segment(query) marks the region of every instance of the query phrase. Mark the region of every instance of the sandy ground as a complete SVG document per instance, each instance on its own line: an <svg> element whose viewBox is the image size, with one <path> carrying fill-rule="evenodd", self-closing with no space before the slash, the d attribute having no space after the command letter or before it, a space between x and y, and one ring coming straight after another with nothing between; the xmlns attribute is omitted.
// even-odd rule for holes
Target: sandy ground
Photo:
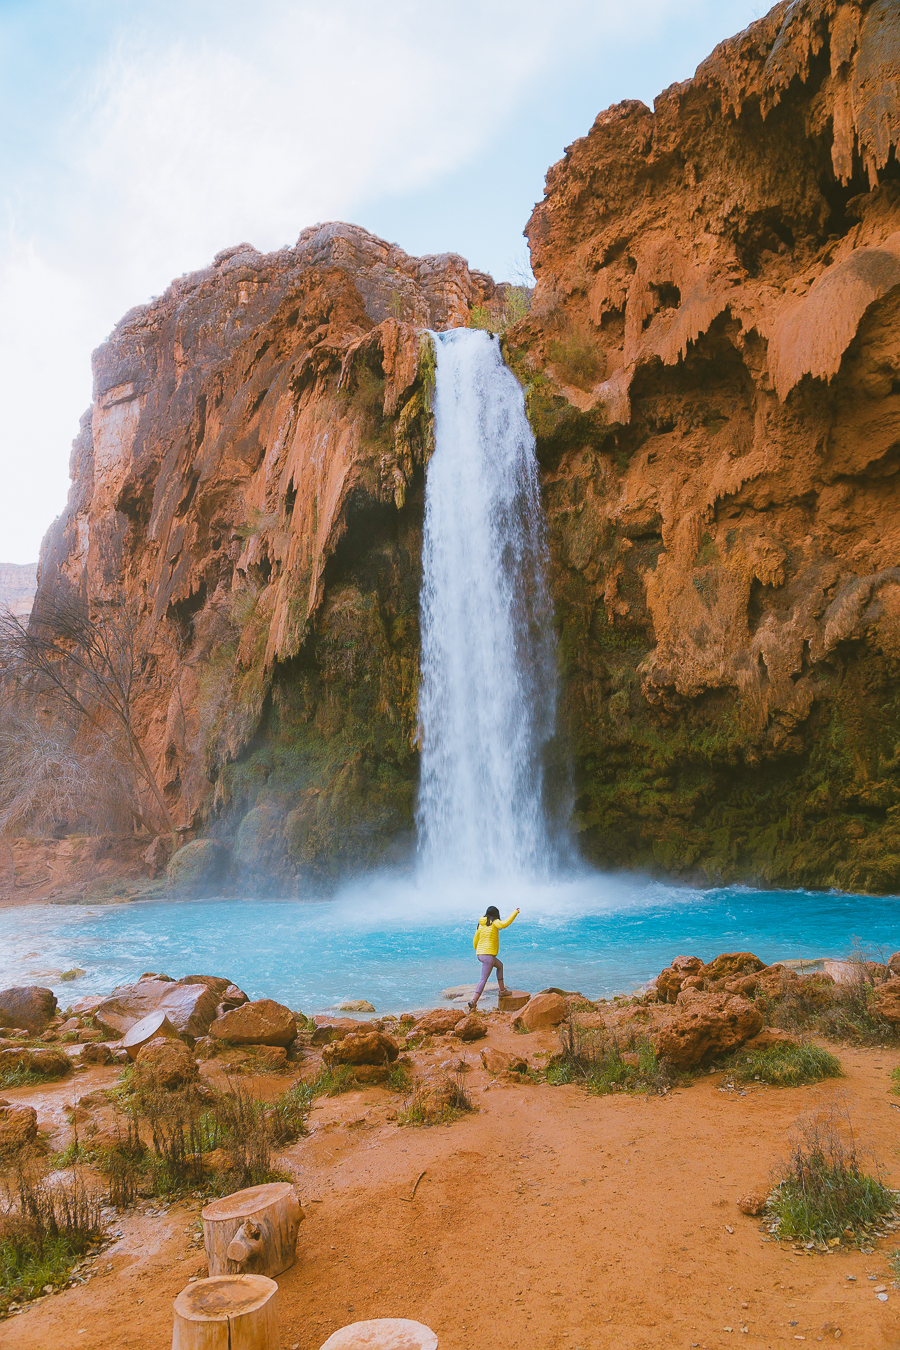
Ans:
<svg viewBox="0 0 900 1350"><path fill-rule="evenodd" d="M894 1290L886 1255L900 1245L900 1236L882 1240L872 1254L804 1255L780 1247L737 1210L736 1198L773 1176L798 1116L834 1099L847 1105L862 1142L883 1162L889 1183L900 1184L896 1107L888 1079L898 1051L838 1049L847 1077L821 1087L728 1091L720 1073L667 1095L590 1097L580 1089L492 1079L479 1064L478 1044L464 1049L476 1112L450 1124L422 1129L396 1126L397 1096L377 1087L319 1101L310 1118L311 1132L284 1154L305 1209L295 1266L279 1278L283 1350L317 1350L334 1330L356 1320L387 1316L422 1320L437 1332L441 1350L653 1350L658 1347L778 1346L832 1340L863 1350L900 1347L900 1290ZM86 1285L47 1297L0 1325L0 1346L24 1350L169 1350L173 1299L190 1278L207 1273L202 1247L196 1246L199 1201L144 1203L113 1221L114 1242L98 1257ZM93 1069L46 1089L6 1091L7 1100L31 1101L55 1143L67 1141L64 1105L116 1078L113 1069ZM554 1033L518 1036L496 1015L487 1043L529 1055L557 1048ZM458 1045L441 1038L430 1052L416 1055L420 1069L459 1056ZM288 1078L255 1079L268 1097L285 1088ZM880 1302L873 1289L888 1285L888 1302Z"/></svg>

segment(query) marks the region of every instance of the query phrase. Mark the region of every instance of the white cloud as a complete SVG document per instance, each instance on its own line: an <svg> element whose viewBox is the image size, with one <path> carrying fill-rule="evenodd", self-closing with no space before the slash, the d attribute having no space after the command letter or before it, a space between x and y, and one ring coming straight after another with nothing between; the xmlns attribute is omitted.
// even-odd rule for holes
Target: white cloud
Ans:
<svg viewBox="0 0 900 1350"><path fill-rule="evenodd" d="M472 161L511 119L533 117L544 77L615 43L638 45L664 21L710 10L713 0L594 0L479 0L276 0L151 0L129 7L102 0L91 8L101 41L93 58L55 81L50 124L27 131L33 157L5 187L19 228L0 251L0 395L5 414L0 443L0 561L26 561L36 556L40 535L63 502L69 445L89 396L89 351L125 310L164 288L173 276L205 264L218 249L246 239L264 251L293 241L302 227L322 219L353 219L366 199L418 191Z"/></svg>

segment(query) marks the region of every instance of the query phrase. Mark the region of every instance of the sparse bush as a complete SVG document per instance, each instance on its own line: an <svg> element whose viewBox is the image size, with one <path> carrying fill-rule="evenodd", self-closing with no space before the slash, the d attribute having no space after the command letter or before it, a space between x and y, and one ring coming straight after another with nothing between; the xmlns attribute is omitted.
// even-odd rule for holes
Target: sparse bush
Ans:
<svg viewBox="0 0 900 1350"><path fill-rule="evenodd" d="M531 306L532 289L526 285L501 284L494 302L480 306L474 306L469 313L468 326L472 329L477 329L501 335L509 328L527 315Z"/></svg>
<svg viewBox="0 0 900 1350"><path fill-rule="evenodd" d="M737 1050L722 1066L739 1081L757 1081L775 1086L796 1086L842 1076L840 1061L828 1051L812 1043L795 1046L774 1046L767 1049L748 1051Z"/></svg>
<svg viewBox="0 0 900 1350"><path fill-rule="evenodd" d="M547 1069L547 1081L552 1084L581 1083L591 1092L602 1095L617 1091L643 1090L665 1093L675 1080L670 1071L662 1066L648 1037L633 1031L621 1037L602 1028L586 1028L572 1016L561 1029L561 1059Z"/></svg>
<svg viewBox="0 0 900 1350"><path fill-rule="evenodd" d="M12 1174L6 1178L0 1216L0 1315L5 1315L12 1303L36 1297L48 1284L56 1288L66 1284L73 1265L101 1234L99 1195L86 1185L78 1167L70 1179L51 1181L33 1157L20 1161Z"/></svg>
<svg viewBox="0 0 900 1350"><path fill-rule="evenodd" d="M562 382L588 391L603 378L607 366L605 354L596 342L573 331L569 331L562 337L551 341L548 346L548 356L556 374Z"/></svg>
<svg viewBox="0 0 900 1350"><path fill-rule="evenodd" d="M884 1185L880 1179L863 1171L862 1162L848 1117L833 1108L827 1112L800 1122L786 1174L770 1197L768 1211L774 1221L771 1229L781 1238L812 1242L825 1250L843 1241L860 1243L876 1236L882 1220L895 1212L899 1195Z"/></svg>
<svg viewBox="0 0 900 1350"><path fill-rule="evenodd" d="M428 1126L450 1123L465 1114L474 1111L475 1107L465 1085L463 1072L459 1071L446 1077L440 1085L427 1085L420 1080L415 1083L402 1111L398 1114L397 1121L400 1126Z"/></svg>
<svg viewBox="0 0 900 1350"><path fill-rule="evenodd" d="M873 988L863 964L859 963L857 978L848 984L836 984L830 978L814 974L796 979L784 976L773 991L760 992L755 1001L763 1014L765 1024L791 1031L813 1031L837 1041L862 1044L877 1044L896 1039L896 1032L869 1006Z"/></svg>

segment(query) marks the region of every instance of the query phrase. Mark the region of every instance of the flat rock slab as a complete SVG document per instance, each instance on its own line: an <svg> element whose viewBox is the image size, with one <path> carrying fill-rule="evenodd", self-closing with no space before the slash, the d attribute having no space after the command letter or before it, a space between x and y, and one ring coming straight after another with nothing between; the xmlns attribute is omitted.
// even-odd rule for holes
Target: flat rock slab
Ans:
<svg viewBox="0 0 900 1350"><path fill-rule="evenodd" d="M387 1318L358 1322L345 1327L332 1334L322 1346L320 1350L437 1350L438 1340L436 1334L423 1324L412 1320Z"/></svg>

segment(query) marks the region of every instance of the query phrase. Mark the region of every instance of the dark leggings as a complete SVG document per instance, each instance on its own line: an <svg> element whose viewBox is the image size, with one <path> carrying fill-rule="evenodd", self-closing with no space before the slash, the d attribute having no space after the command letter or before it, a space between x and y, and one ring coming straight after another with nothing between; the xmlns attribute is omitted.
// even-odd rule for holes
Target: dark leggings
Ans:
<svg viewBox="0 0 900 1350"><path fill-rule="evenodd" d="M481 995L492 970L496 969L497 973L498 985L501 989L504 987L503 966L498 957L490 955L479 955L478 959L482 965L482 977L471 1002L476 1002Z"/></svg>

